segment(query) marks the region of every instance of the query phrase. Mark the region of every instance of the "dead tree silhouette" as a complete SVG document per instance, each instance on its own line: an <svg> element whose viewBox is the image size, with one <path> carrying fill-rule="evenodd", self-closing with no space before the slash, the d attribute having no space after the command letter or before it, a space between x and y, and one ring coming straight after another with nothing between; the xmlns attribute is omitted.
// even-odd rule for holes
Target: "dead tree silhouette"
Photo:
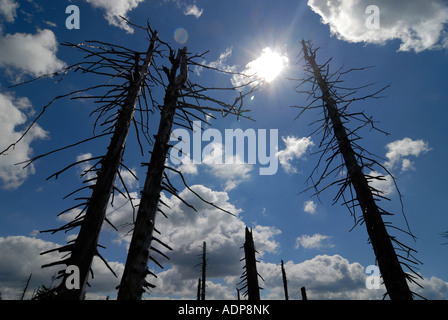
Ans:
<svg viewBox="0 0 448 320"><path fill-rule="evenodd" d="M155 78L151 76L150 68L157 69L152 65L154 55L160 54L157 50L158 31L153 31L148 22L147 27L143 27L150 39L147 52L140 52L120 46L99 41L88 41L79 44L63 43L64 46L78 49L85 55L83 60L47 77L59 77L58 82L62 81L70 73L80 72L86 76L98 76L107 80L97 85L67 93L56 97L48 103L30 125L19 140L12 144L8 148L14 147L43 115L53 103L64 98L93 100L98 107L91 112L90 116L96 115L93 131L94 136L38 156L25 162L25 167L39 159L72 147L106 136L112 135L106 154L77 161L48 177L56 179L67 170L80 164L96 161L93 165L83 173L81 178L91 173L97 174L94 178L89 178L84 181L84 186L70 193L65 198L91 188L91 195L74 199L83 201L61 212L58 216L75 209L79 210L77 216L71 221L59 228L41 231L55 233L61 231L69 231L79 227L79 232L75 240L70 241L67 245L40 253L45 254L55 251L67 254L65 259L41 266L48 267L56 265L74 265L79 268L80 288L68 290L65 284L67 276L64 269L60 271L57 279L63 278L60 285L51 290L56 299L80 300L84 298L86 286L90 272L93 278L92 262L95 256L99 257L115 276L114 271L98 251L98 241L103 222L107 222L116 230L115 226L106 218L106 212L111 196L118 192L127 198L134 211L133 200L120 173L122 169L128 171L137 179L132 171L122 161L128 134L133 125L136 131L137 140L143 154L142 136L149 142L149 116L153 111L154 100L151 94L150 87ZM123 192L116 185L117 176L123 187ZM103 127L102 133L94 134L98 127ZM40 79L40 77L25 83ZM134 116L138 113L138 119Z"/></svg>
<svg viewBox="0 0 448 320"><path fill-rule="evenodd" d="M194 267L199 266L201 267L201 276L203 276L199 279L198 290L198 300L205 300L206 292L206 271L207 267L206 248L206 243L204 240L202 248L202 253L200 254L201 262Z"/></svg>
<svg viewBox="0 0 448 320"><path fill-rule="evenodd" d="M245 232L245 242L243 247L245 255L241 261L245 261L244 271L242 276L239 278L243 278L239 284L243 284L243 287L238 289L241 290L247 288L243 295L244 297L248 296L248 300L260 300L260 289L262 289L259 285L258 281L258 277L265 281L257 271L256 263L258 262L256 259L256 254L257 252L255 248L252 232L247 226Z"/></svg>
<svg viewBox="0 0 448 320"><path fill-rule="evenodd" d="M282 259L281 261L281 264L282 278L284 290L285 298L285 300L289 300L288 288L286 272L284 267L284 263Z"/></svg>
<svg viewBox="0 0 448 320"><path fill-rule="evenodd" d="M194 65L220 72L229 73L197 63L194 58L201 58L202 54L188 57L187 48L179 49L176 55L169 45L165 43L169 50L169 60L171 64L171 68L163 67L168 83L164 85L165 89L164 105L160 106L161 114L158 131L148 167L145 184L142 193L128 254L122 279L118 289L118 300L140 300L146 289L155 287L145 279L147 275L154 275L147 267L149 259L154 261L159 267L163 267L150 252L152 251L161 255L161 251L151 244L154 239L168 249L171 247L154 237L156 213L159 212L166 216L162 209L165 204L160 199L160 192L165 191L174 195L191 208L196 209L179 197L177 190L171 182L169 176L165 173L165 169L178 174L186 188L206 203L227 213L232 213L216 206L202 197L189 187L180 171L166 165L166 161L170 146L169 142L172 131L173 125L177 124L187 128L193 130L193 119L204 119L215 111L224 116L231 114L241 117L244 112L249 110L242 110L244 97L256 90L257 86L251 86L251 80L239 88L235 87L221 88L204 86L192 82L188 79L189 65ZM237 94L234 102L230 104L211 96L212 91L226 91ZM176 117L184 123L175 122ZM243 94L245 87L250 88ZM201 286L205 286L204 280ZM194 110L200 114L195 114Z"/></svg>
<svg viewBox="0 0 448 320"><path fill-rule="evenodd" d="M305 74L295 89L298 93L306 93L311 101L308 105L296 107L301 110L297 118L301 116L304 111L317 108L322 109L323 117L313 122L321 124L311 135L323 134L319 145L320 157L309 178L317 196L324 190L335 185L340 186L333 204L337 203L342 198L355 220L355 226L359 223L365 223L371 244L381 272L387 292L391 299L404 300L413 299L413 294L409 288L407 280L415 282L416 277L420 277L413 268L420 263L413 255L414 250L401 242L395 237L389 235L386 226L398 229L413 237L408 224L408 232L384 222L382 216L392 214L378 206L378 200L387 199L381 190L375 189L370 182L377 180L384 180L385 176L374 176L362 171L366 169L372 170L375 166L386 172L395 180L388 170L370 153L358 144L359 137L359 130L367 126L375 130L382 131L375 127L374 121L362 112L349 112L347 108L354 102L371 98L378 98L380 93L389 86L385 87L373 93L358 98L353 96L360 90L368 87L368 85L355 88L345 88L341 86L341 77L349 72L366 69L352 69L345 71L338 70L330 74L329 63L331 59L322 65L318 65L315 59L317 50L313 48L311 43L302 40L302 49L301 54L305 64L304 68ZM323 181L333 174L342 174L346 176L321 188ZM326 163L317 180L313 179L325 159ZM355 129L348 129L345 124L360 123ZM355 210L358 205L361 209L362 216L357 218ZM303 90L299 88L305 84L311 84L311 89ZM340 164L334 166L334 159L343 158ZM402 265L408 268L412 273L404 273ZM405 256L396 253L395 249L406 254ZM349 194L346 199L347 190Z"/></svg>

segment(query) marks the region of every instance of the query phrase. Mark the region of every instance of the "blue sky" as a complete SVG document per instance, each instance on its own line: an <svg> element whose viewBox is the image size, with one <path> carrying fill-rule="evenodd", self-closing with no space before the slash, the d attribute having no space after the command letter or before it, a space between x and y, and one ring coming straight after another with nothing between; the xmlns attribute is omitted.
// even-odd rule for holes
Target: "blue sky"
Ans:
<svg viewBox="0 0 448 320"><path fill-rule="evenodd" d="M382 162L396 178L403 197L405 213L417 242L403 234L390 231L419 252L415 256L423 263L419 268L424 288L416 291L429 299L447 299L448 276L445 266L448 250L440 233L448 230L444 201L447 195L445 164L447 145L443 134L447 115L445 94L448 39L447 33L448 7L444 1L375 1L380 13L380 29L366 29L365 20L370 16L364 12L370 2L284 1L190 1L186 0L60 1L0 0L0 146L2 150L17 139L36 114L56 95L82 88L95 81L73 74L57 85L50 78L14 88L8 86L57 70L80 60L80 53L58 44L64 42L78 43L87 40L100 40L144 51L148 44L143 32L123 24L117 16L122 15L143 26L147 19L163 40L178 49L186 45L191 53L209 52L203 62L241 73L268 48L288 61L277 78L261 87L246 104L254 121L229 117L210 121L224 135L225 129L278 129L279 169L274 175L259 175L259 164L220 165L202 164L182 167L189 183L198 192L238 215L232 217L201 203L178 184L180 192L198 208L198 213L192 212L171 195L162 196L172 209L167 220L160 216L156 224L164 240L171 245L170 261L162 260L165 270L149 264L159 277L152 282L158 286L146 298L195 298L199 270L196 266L203 241L207 241L209 253L207 298L234 299L242 268L241 262L245 226L253 227L259 262L259 272L264 278L262 295L263 299L283 299L280 260L284 260L292 299L300 299L300 287L306 286L309 299L378 299L385 290L367 290L364 269L375 262L364 224L351 230L355 221L341 204L331 205L336 189L329 189L316 198L310 192L300 193L307 188L306 181L317 160L318 136L307 138L313 130L309 125L317 116L312 110L294 122L298 110L289 106L305 104L306 96L293 91L294 83L285 78L300 78L303 74L298 58L301 39L311 40L319 50L317 59L321 64L333 56L331 68L375 66L344 78L350 86L374 82L373 90L390 84L383 99L360 101L353 107L372 116L390 136L366 130L361 143L368 150L383 158ZM61 226L71 213L58 219L55 215L76 203L72 198L63 200L64 196L80 186L82 167L74 168L54 180L45 181L48 176L86 154L100 155L106 152L107 139L73 148L42 159L26 169L13 164L90 136L93 122L87 117L93 106L86 101L65 99L55 103L22 142L0 159L0 290L3 298L17 299L28 276L32 273L31 289L43 284L48 286L56 269L41 269L40 265L53 260L56 256L40 256L39 252L52 248L74 238L73 234L50 234L36 232ZM133 217L128 205L117 195L114 206L109 209L108 216L119 228L119 233L105 226L99 242L107 247L102 253L120 276L123 270L130 237L126 225ZM135 182L129 174L125 178L137 200L146 174L140 163L149 161L140 155L135 136L130 134L125 155L126 164L140 177ZM93 299L116 295L115 287L119 282L100 261L94 261L95 277L86 297ZM383 205L396 215L387 220L405 229L398 196L388 179L381 187L392 200ZM191 70L190 79L200 83L231 86L231 78ZM65 8L73 3L80 8L80 29L67 30ZM184 28L188 34L185 44L176 42L174 35L177 28Z"/></svg>

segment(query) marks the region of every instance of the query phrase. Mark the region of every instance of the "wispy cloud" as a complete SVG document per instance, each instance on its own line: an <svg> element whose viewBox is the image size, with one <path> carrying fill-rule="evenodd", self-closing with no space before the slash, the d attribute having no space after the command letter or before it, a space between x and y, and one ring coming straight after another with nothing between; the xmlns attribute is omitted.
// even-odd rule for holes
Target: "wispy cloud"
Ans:
<svg viewBox="0 0 448 320"><path fill-rule="evenodd" d="M93 6L93 7L103 9L105 12L105 18L109 23L109 24L120 28L124 30L129 33L133 33L135 31L127 23L127 22L120 18L120 16L127 17L128 13L138 7L144 0L84 0Z"/></svg>
<svg viewBox="0 0 448 320"><path fill-rule="evenodd" d="M175 3L177 8L182 10L184 15L191 15L197 18L201 17L204 11L203 9L198 7L195 2L191 3L187 3L187 0L162 0L166 3L174 2Z"/></svg>
<svg viewBox="0 0 448 320"><path fill-rule="evenodd" d="M299 237L298 236L296 240L296 244L295 248L297 249L301 246L306 249L314 249L329 248L334 247L334 245L328 241L332 237L330 236L324 235L317 233L316 233L311 236L309 235L303 235Z"/></svg>

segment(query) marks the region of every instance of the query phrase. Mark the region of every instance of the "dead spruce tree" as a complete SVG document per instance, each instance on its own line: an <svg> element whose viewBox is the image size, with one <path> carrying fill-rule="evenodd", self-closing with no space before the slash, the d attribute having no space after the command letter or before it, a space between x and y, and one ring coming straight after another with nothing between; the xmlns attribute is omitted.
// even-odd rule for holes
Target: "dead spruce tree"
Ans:
<svg viewBox="0 0 448 320"><path fill-rule="evenodd" d="M204 240L202 248L202 253L198 255L200 258L201 262L194 266L195 267L201 266L201 278L198 279L197 296L197 300L205 300L206 292L206 284L205 286L206 280L207 259L206 256L206 243Z"/></svg>
<svg viewBox="0 0 448 320"><path fill-rule="evenodd" d="M358 98L354 96L359 90L367 87L350 88L342 87L341 77L349 72L363 69L352 69L345 71L338 70L330 74L329 63L331 59L321 66L316 63L316 53L318 49L313 49L311 43L302 40L302 54L305 64L304 68L305 74L295 89L298 93L306 93L310 101L309 105L297 107L302 109L298 117L306 110L321 108L323 117L313 123L320 123L319 127L312 133L322 135L319 147L320 156L316 166L310 176L313 188L317 196L324 190L335 185L340 186L333 203L338 202L341 198L355 219L355 226L359 223L365 223L367 231L388 295L394 300L408 300L413 299L413 294L409 288L407 280L415 282L417 274L414 269L419 262L413 255L414 250L396 239L396 237L390 236L385 226L392 227L413 236L408 226L408 231L400 229L384 222L382 217L391 214L379 206L378 202L383 199L387 200L382 191L372 187L372 182L376 180L384 180L385 176L372 174L373 168L379 167L379 171L383 170L395 180L383 165L370 153L358 144L360 130L365 127L377 130L373 121L362 112L349 112L348 108L353 102L371 98L378 98L378 94L383 91L385 87L371 94ZM339 177L346 176L321 188L324 179L332 175ZM314 178L325 159L326 163L317 179ZM305 84L311 84L311 89L304 90L298 89ZM359 123L354 129L347 129L347 124ZM355 208L360 207L362 213L360 217L356 216ZM402 264L407 267L412 273L405 273L402 268ZM334 161L339 158L343 160L335 166ZM406 254L402 255L396 253L395 249Z"/></svg>
<svg viewBox="0 0 448 320"><path fill-rule="evenodd" d="M195 210L193 206L185 202L178 194L165 171L167 169L179 175L185 187L203 201L227 213L231 213L214 205L203 198L187 185L181 172L165 164L170 147L169 143L174 123L193 130L193 119L204 119L206 115L210 117L212 112L219 112L223 116L230 114L240 116L248 110L242 110L243 100L246 95L256 90L256 86L250 86L250 81L242 87L249 87L248 92L236 91L234 87L225 88L205 87L188 80L189 64L220 71L215 68L211 68L199 63L195 62L194 58L202 58L200 54L189 58L186 47L178 50L176 55L169 45L165 44L169 50L169 59L171 67L162 67L167 79L165 87L164 103L160 108L161 113L159 126L151 156L143 189L126 261L124 272L118 290L118 300L140 300L146 289L155 287L145 279L147 275L154 275L147 267L149 259L162 267L151 253L155 252L166 258L168 257L153 245L153 240L170 250L169 246L154 236L156 216L156 212L164 213L161 207L166 206L160 199L161 192L165 191L176 196L184 203ZM209 91L224 91L222 90L238 94L233 103L229 104L211 96ZM176 118L181 122L175 122Z"/></svg>
<svg viewBox="0 0 448 320"><path fill-rule="evenodd" d="M149 116L152 112L154 101L151 95L150 86L154 78L149 75L154 55L157 54L157 32L152 30L148 24L145 30L150 40L147 52L139 52L120 46L97 41L89 41L79 44L64 43L65 46L77 48L84 53L84 60L50 76L59 76L61 81L71 72L80 72L90 77L95 76L106 77L106 81L98 85L75 91L55 97L42 111L26 131L24 135L55 101L67 97L74 99L92 99L98 106L90 115L97 115L94 126L94 136L28 160L26 166L40 158L101 137L112 135L106 154L78 161L53 174L47 180L53 177L57 178L68 169L83 163L96 162L81 175L88 176L90 172L97 175L93 178L89 178L84 181L84 186L70 193L67 197L87 189L92 189L91 196L76 198L82 202L60 213L59 215L76 209L80 211L74 219L61 227L42 232L69 231L79 227L79 232L75 240L70 241L67 245L40 253L44 254L55 251L68 254L65 259L47 264L41 267L48 267L62 264L75 266L79 269L80 283L79 289L75 288L68 289L66 285L67 274L64 269L59 272L58 278L62 278L61 284L50 292L59 299L81 300L85 295L85 288L90 272L93 278L92 262L95 256L99 257L115 276L115 273L98 251L98 241L103 222L107 222L116 229L106 217L106 212L111 196L117 191L129 200L133 210L132 198L120 173L122 169L127 170L136 178L134 174L123 162L123 156L128 135L132 125L134 125L138 142L143 152L143 148L140 138L150 139L148 130ZM117 176L125 190L119 190L116 186ZM101 134L95 134L97 126L104 128ZM134 118L137 111L139 118Z"/></svg>
<svg viewBox="0 0 448 320"><path fill-rule="evenodd" d="M258 281L258 277L265 281L257 271L256 263L258 262L256 259L256 253L258 253L255 248L252 232L253 231L246 227L245 232L245 242L243 247L245 255L241 261L245 260L245 265L243 268L244 271L242 277L241 275L242 281L238 284L243 284L243 287L238 289L241 290L247 288L243 295L248 297L248 300L260 300L260 289L262 289L259 285Z"/></svg>
<svg viewBox="0 0 448 320"><path fill-rule="evenodd" d="M203 244L201 258L201 264L200 262L201 270L201 274L202 276L199 282L201 284L200 287L200 300L205 300L206 292L206 271L207 267L206 248L206 243L204 240Z"/></svg>
<svg viewBox="0 0 448 320"><path fill-rule="evenodd" d="M101 161L101 166L97 172L96 182L92 188L92 195L88 200L86 212L82 220L77 238L74 242L63 249L58 249L59 252L66 251L70 251L70 256L66 262L67 265L74 265L79 268L80 276L80 290L72 289L68 290L65 284L65 276L58 290L58 297L62 299L80 299L84 296L84 291L88 276L94 256L98 254L97 246L99 237L103 222L106 217L106 211L111 195L114 191L114 181L119 172L128 134L132 123L137 102L143 87L145 85L149 67L152 61L158 34L154 32L147 52L142 64L139 63L139 56L134 60L135 66L129 75L131 79L128 86L126 97L119 112L115 121L115 129L107 152L105 156Z"/></svg>

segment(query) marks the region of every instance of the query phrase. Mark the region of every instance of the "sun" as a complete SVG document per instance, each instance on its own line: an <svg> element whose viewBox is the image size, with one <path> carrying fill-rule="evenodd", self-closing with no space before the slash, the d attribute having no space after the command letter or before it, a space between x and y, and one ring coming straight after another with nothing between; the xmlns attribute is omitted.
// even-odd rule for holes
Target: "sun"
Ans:
<svg viewBox="0 0 448 320"><path fill-rule="evenodd" d="M288 63L288 58L284 55L270 49L270 47L265 47L262 51L261 55L256 59L250 62L247 67L248 67L251 73L269 83L276 79L280 73L284 70Z"/></svg>

